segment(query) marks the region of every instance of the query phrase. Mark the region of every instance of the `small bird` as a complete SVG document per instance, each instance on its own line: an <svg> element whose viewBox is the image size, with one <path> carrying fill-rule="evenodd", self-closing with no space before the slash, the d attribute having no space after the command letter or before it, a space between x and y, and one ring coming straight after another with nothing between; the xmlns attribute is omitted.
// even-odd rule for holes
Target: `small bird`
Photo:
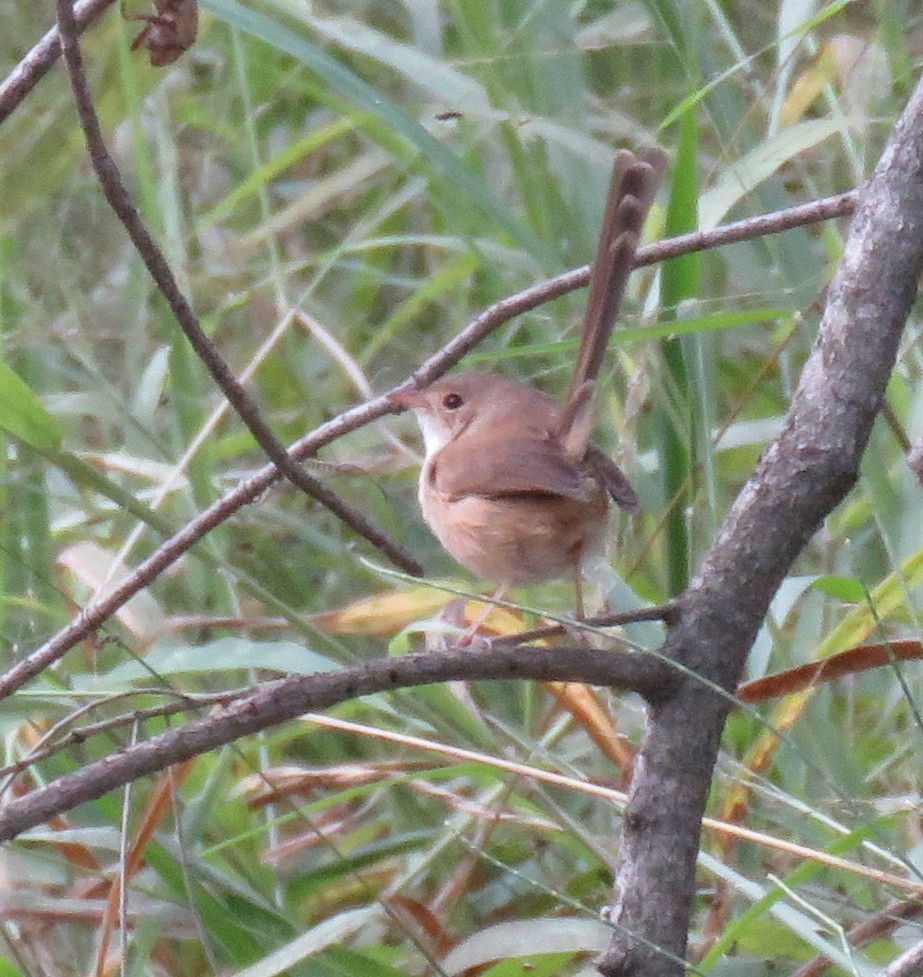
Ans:
<svg viewBox="0 0 923 977"><path fill-rule="evenodd" d="M641 159L626 151L616 156L597 254L593 266L581 340L569 394L563 403L530 385L486 371L463 372L442 377L420 391L407 386L391 393L391 401L415 411L424 442L425 457L417 492L424 520L450 555L477 576L499 585L493 599L500 599L510 587L574 574L578 618L583 616L581 568L585 555L602 547L607 520L608 496L629 513L639 509L639 500L625 475L603 450L591 442L593 388L632 267L644 221L666 166L664 151L653 148Z"/></svg>

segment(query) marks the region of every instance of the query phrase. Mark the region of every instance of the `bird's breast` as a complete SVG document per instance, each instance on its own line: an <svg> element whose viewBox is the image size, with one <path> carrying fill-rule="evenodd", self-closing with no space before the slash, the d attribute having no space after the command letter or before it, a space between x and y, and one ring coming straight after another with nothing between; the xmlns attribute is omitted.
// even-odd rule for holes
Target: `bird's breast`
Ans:
<svg viewBox="0 0 923 977"><path fill-rule="evenodd" d="M591 474L586 474L586 494L580 499L548 492L522 491L495 495L470 491L455 495L439 489L437 476L438 459L437 455L424 465L419 486L419 499L424 519L436 537L453 558L482 579L508 585L517 585L561 577L574 571L586 553L601 548L607 519L607 501L605 491Z"/></svg>

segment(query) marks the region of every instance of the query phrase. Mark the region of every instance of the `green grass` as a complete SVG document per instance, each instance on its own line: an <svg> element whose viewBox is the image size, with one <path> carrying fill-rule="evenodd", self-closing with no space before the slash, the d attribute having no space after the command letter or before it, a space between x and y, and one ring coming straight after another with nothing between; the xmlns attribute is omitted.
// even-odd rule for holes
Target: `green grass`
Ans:
<svg viewBox="0 0 923 977"><path fill-rule="evenodd" d="M775 2L704 4L454 0L441 4L204 0L198 44L171 68L156 71L127 47L136 25L122 23L116 7L82 39L98 112L133 193L213 339L256 397L277 434L288 442L359 401L350 366L378 393L401 381L489 303L591 259L613 148L660 142L676 162L650 226L657 236L777 209L850 188L873 164L914 79L922 25L914 3L782 5L795 19L780 26ZM136 835L150 828L144 863L128 881L132 924L125 932L126 974L424 975L452 944L487 956L490 928L509 954L529 953L537 973L585 973L600 922L560 952L556 920L594 921L609 896L618 811L611 801L408 744L298 721L203 758L176 775L174 799L145 820L151 782L69 813L65 849L51 845L47 829L8 850L12 896L42 910L73 909L49 929L31 910L1 923L0 975L91 973L106 893L79 887L94 875L109 881ZM0 216L0 500L0 631L5 666L36 647L91 597L264 461L237 418L216 414L222 401L186 346L93 180L59 65L0 130L3 207ZM771 431L780 424L814 333L822 290L838 257L844 226L831 224L737 245L636 275L602 380L599 432L639 489L644 512L615 524L607 591L621 607L665 600L692 573ZM5 705L0 720L8 762L46 735L191 692L241 687L282 671L314 670L385 654L399 624L433 617L431 596L369 565L377 556L302 495L280 488L230 519L86 643ZM919 859L919 667L909 664L835 684L809 699L758 776L748 755L775 707L736 712L728 726L710 810L717 817L748 784L747 828L902 875ZM750 661L754 676L858 644L918 633L922 497L885 425L873 437L861 483L815 538L783 586ZM693 942L705 972L741 972L767 957L786 972L823 951L845 972L852 964L839 934L903 894L885 882L706 832ZM546 689L519 683L461 689L429 688L347 704L337 717L611 784L621 772ZM322 451L320 475L417 553L433 578L475 589L429 537L416 511L413 467L391 438L417 446L409 418L368 426ZM469 358L559 392L566 388L583 296L576 293L506 324ZM165 726L163 718L70 742L18 783L43 783ZM922 390L917 321L911 322L888 396L898 418L915 437ZM0 12L0 63L6 72L54 18L51 2ZM644 714L633 696L604 699L613 728L637 744ZM261 349L294 306L313 316L342 349L334 355L294 321ZM809 586L817 575L858 581L876 600L876 615L841 592ZM569 588L549 584L520 594L525 605L567 611ZM257 802L258 773L302 775L293 792ZM851 953L857 967L876 965L897 952L892 939ZM377 596L331 628L310 617ZM631 640L656 647L661 632L650 624L631 629ZM495 977L523 972L509 960L486 970ZM836 73L853 56L862 78ZM512 922L532 922L525 941Z"/></svg>

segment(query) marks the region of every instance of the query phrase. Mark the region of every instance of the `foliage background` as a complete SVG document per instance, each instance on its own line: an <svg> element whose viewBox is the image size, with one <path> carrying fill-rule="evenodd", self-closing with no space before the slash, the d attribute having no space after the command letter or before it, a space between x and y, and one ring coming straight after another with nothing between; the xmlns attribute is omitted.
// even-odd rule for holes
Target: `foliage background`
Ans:
<svg viewBox="0 0 923 977"><path fill-rule="evenodd" d="M654 235L761 213L851 188L868 172L914 79L921 39L920 11L913 3L480 2L206 0L196 47L166 71L127 50L136 28L113 9L82 40L98 111L134 193L214 340L256 394L277 434L288 441L366 396L397 383L487 304L591 258L613 148L659 142L675 155L672 196L654 215ZM51 830L6 851L1 899L8 973L69 974L115 965L123 951L103 935L118 927L111 881L122 867L128 891L123 962L127 973L435 974L433 960L465 936L467 952L487 954L489 924L507 955L528 954L537 974L586 972L609 888L617 814L611 803L474 763L305 722L292 724L80 810ZM60 65L1 129L0 308L3 359L42 400L47 426L32 440L9 436L2 469L1 632L6 664L32 649L163 537L128 507L134 497L176 528L263 461L187 349L95 184ZM600 432L643 496L644 514L614 527L614 567L596 580L616 607L662 601L683 584L765 441L780 425L844 231L832 224L730 247L637 275L602 386ZM114 620L97 645L76 651L5 707L0 722L8 762L79 724L190 692L239 687L279 671L310 670L400 651L431 623L448 594L389 577L334 520L296 493L280 489L224 525ZM918 668L907 666L862 676L799 701L734 715L711 807L769 835L838 853L906 878L920 878ZM921 501L893 431L881 424L868 453L863 481L786 580L750 662L753 676L918 628ZM757 972L768 958L787 972L819 951L854 973L894 954L912 927L862 951L846 951L840 933L904 894L891 884L706 833L694 939L704 971ZM339 717L615 784L644 725L633 697L606 698L607 716L538 688L507 685L466 690L433 688L349 704ZM413 424L402 418L359 431L322 453L321 474L417 552L434 578L471 589L425 532L414 504ZM468 359L563 391L583 300L578 293L513 321ZM8 70L54 18L52 2L0 6L0 62ZM103 733L46 758L15 784L42 783L163 724L151 720L134 732ZM888 395L898 424L916 436L921 363L914 321ZM568 588L550 584L521 595L528 606L566 610ZM767 720L789 729L781 747L753 755ZM627 637L656 647L659 631L648 624ZM563 939L563 919L594 924ZM487 973L520 973L510 960Z"/></svg>

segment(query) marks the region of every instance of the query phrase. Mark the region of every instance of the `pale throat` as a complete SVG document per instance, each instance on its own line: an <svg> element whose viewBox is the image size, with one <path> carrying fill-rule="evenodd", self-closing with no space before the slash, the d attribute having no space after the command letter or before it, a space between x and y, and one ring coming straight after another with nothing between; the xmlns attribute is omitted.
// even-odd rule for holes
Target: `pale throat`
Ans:
<svg viewBox="0 0 923 977"><path fill-rule="evenodd" d="M420 429L424 445L425 458L430 459L452 439L451 433L441 421L431 414L420 411L415 411L416 418Z"/></svg>

